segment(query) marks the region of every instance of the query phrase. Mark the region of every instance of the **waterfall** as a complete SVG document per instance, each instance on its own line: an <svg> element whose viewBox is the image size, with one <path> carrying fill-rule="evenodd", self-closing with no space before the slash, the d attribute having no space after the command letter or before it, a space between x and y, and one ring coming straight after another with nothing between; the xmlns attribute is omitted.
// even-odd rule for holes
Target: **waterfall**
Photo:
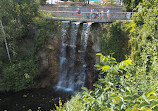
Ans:
<svg viewBox="0 0 158 111"><path fill-rule="evenodd" d="M61 49L60 64L59 71L58 82L56 88L60 90L69 91L73 91L74 89L74 77L75 79L74 74L74 65L75 57L76 43L78 28L80 23L74 22L72 23L71 32L71 39L69 43L66 41L68 41L66 35L67 30L68 26L68 23L67 22L63 22L62 33L63 33L62 36ZM68 53L66 50L66 49L68 46L70 50ZM70 57L66 56L69 55Z"/></svg>
<svg viewBox="0 0 158 111"><path fill-rule="evenodd" d="M83 23L83 27L81 37L81 59L82 67L81 65L79 76L77 76L77 79L75 80L77 80L75 84L75 89L76 87L75 91L80 91L82 86L83 88L85 85L85 81L87 73L86 71L86 67L87 65L85 60L86 52L87 45L90 29L90 27L92 23Z"/></svg>
<svg viewBox="0 0 158 111"><path fill-rule="evenodd" d="M76 45L77 34L79 25L81 23L77 22L73 22L75 23L72 23L71 34L70 47L71 45L70 51L70 55L69 68L70 68L69 75L69 81L68 79L69 82L68 87L70 87L73 91L75 87L75 76L74 67L75 63L74 65L75 59Z"/></svg>
<svg viewBox="0 0 158 111"><path fill-rule="evenodd" d="M75 69L75 60L77 59L76 54L76 50L77 36L78 28L80 24L79 22L73 22L71 26L70 34L70 38L68 39L69 38L65 35L67 34L68 22L63 22L62 26L62 35L60 53L60 57L59 59L60 63L59 69L58 82L56 88L57 90L61 90L71 92L76 92L81 90L81 86L82 88L85 84L86 74L86 64L87 66L85 59L87 45L87 41L88 41L90 27L91 23L84 23L83 26L81 37L81 56L80 54L81 61L81 65L78 72Z"/></svg>
<svg viewBox="0 0 158 111"><path fill-rule="evenodd" d="M66 53L67 41L66 34L68 26L68 23L70 22L64 21L62 23L62 36L61 41L60 54L59 63L59 67L58 82L56 87L57 89L61 89L65 87L66 87L67 81L65 81L67 74L67 68L68 70L67 64L68 60L67 62Z"/></svg>
<svg viewBox="0 0 158 111"><path fill-rule="evenodd" d="M83 49L84 50L86 50L87 46L88 36L89 38L90 27L92 23L91 22L89 23L83 23L83 28L81 38Z"/></svg>

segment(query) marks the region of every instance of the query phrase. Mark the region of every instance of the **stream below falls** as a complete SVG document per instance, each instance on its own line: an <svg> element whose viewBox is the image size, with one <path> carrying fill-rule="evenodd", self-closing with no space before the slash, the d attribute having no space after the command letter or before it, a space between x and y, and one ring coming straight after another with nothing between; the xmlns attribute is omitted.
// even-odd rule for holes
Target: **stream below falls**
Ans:
<svg viewBox="0 0 158 111"><path fill-rule="evenodd" d="M0 93L0 111L28 111L30 108L33 111L37 111L39 108L42 111L46 111L55 110L55 104L58 105L59 101L59 97L60 97L63 103L70 99L71 95L69 93L61 92L57 92L51 89L31 89L27 90L23 90L18 92L6 92Z"/></svg>

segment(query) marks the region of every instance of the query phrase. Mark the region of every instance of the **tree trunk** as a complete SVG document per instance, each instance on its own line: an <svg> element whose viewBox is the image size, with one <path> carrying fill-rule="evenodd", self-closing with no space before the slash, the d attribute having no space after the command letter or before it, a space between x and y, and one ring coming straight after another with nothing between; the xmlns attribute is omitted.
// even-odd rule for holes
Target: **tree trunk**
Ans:
<svg viewBox="0 0 158 111"><path fill-rule="evenodd" d="M11 63L11 59L9 51L8 44L6 39L6 35L3 27L2 21L0 19L2 29L4 36L4 40L7 52L10 63Z"/></svg>

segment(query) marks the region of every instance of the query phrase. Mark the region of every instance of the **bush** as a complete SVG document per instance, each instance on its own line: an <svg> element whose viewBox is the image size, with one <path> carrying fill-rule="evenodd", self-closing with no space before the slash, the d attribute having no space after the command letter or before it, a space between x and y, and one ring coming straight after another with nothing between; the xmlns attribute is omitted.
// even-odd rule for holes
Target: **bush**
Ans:
<svg viewBox="0 0 158 111"><path fill-rule="evenodd" d="M30 59L30 60L23 61L19 61L17 64L13 64L8 66L3 69L3 80L1 82L3 83L1 88L4 90L11 90L16 91L24 89L29 87L31 82L33 82L33 78L34 76L37 72L37 67L34 61Z"/></svg>
<svg viewBox="0 0 158 111"><path fill-rule="evenodd" d="M116 62L116 59L109 56L104 56L101 54L97 54L100 55L100 63L96 65L95 65L100 72L100 77L98 81L95 85L95 91L86 89L88 88L84 88L83 87L84 91L80 96L78 95L68 102L70 103L74 100L78 101L74 103L80 104L78 105L83 108L80 109L87 111L91 110L92 111L100 111L105 110L109 111L114 110L130 111L139 110L147 110L151 111L154 110L158 110L158 98L157 91L154 89L156 88L158 84L149 89L148 90L148 86L144 85L144 83L137 81L141 78L136 77L138 76L134 74L132 74L133 70L133 65L130 60L126 60L119 63ZM71 106L75 109L77 109L76 104L72 104L70 105L66 104L66 108L71 110ZM150 79L150 81L146 78L144 76L143 81L147 82L152 82ZM140 84L142 87L137 88ZM151 86L153 84L147 84ZM80 99L77 98L81 97L80 98Z"/></svg>
<svg viewBox="0 0 158 111"><path fill-rule="evenodd" d="M7 35L3 35L2 30L0 32L0 64L0 90L2 91L7 90L7 91L11 90L18 91L16 90L21 90L29 87L33 81L33 76L34 78L37 74L38 64L39 64L38 57L38 51L47 43L48 39L48 37L52 36L52 32L55 31L54 33L57 34L56 32L60 33L58 32L60 31L55 28L60 25L59 24L58 22L50 21L49 22L44 19L39 13L39 7L38 0L22 0L24 1L16 0L11 1L9 0L1 0L0 2L1 12L0 17L3 23L5 34ZM10 53L12 63L9 62L6 51L5 45L3 39L4 36L7 38L8 46Z"/></svg>
<svg viewBox="0 0 158 111"><path fill-rule="evenodd" d="M138 75L140 79L142 75L150 80L152 80L151 79L155 81L157 80L158 68L158 52L157 54L158 48L158 43L157 45L158 37L157 29L158 21L157 17L158 15L158 11L157 9L158 5L158 1L156 0L152 0L154 1L147 1L142 4L141 4L143 8L139 13L134 14L133 18L134 22L132 23L131 24L130 37L130 41L129 41L131 49L131 60L132 58L135 65L135 73L138 74ZM148 85L149 81L144 84ZM149 88L152 86L154 85L150 85ZM139 80L143 82L141 79Z"/></svg>
<svg viewBox="0 0 158 111"><path fill-rule="evenodd" d="M130 23L126 22L128 23L124 23L117 21L113 23L111 23L109 28L106 28L106 32L105 30L103 36L101 39L102 39L101 42L101 52L105 55L111 55L119 61L125 60L126 58L126 54L127 56L129 51L128 47L128 43L129 37L128 39L129 31L128 24Z"/></svg>

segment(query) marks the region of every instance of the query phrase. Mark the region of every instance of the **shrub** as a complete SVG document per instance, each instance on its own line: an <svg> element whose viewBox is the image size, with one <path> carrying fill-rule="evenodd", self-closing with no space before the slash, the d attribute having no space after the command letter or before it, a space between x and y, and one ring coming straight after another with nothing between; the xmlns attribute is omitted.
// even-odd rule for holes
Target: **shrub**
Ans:
<svg viewBox="0 0 158 111"><path fill-rule="evenodd" d="M100 63L96 65L95 65L100 72L100 77L98 81L95 85L95 90L88 90L88 89L84 87L84 91L80 96L78 95L73 98L69 103L72 103L73 99L74 100L78 101L74 103L80 104L79 105L82 110L89 111L89 110L94 111L100 111L105 110L109 111L114 110L130 111L141 110L147 110L151 111L154 110L156 111L158 108L158 98L157 91L153 88L148 89L147 91L148 86L143 85L144 83L139 82L138 79L137 75L133 74L132 75L133 69L133 65L131 61L132 60L126 60L119 63L116 62L116 59L109 56L103 56L102 54L98 54L96 55L100 55ZM71 107L76 108L77 110L76 104L67 105L66 103L66 108L67 108L71 110ZM140 78L143 79L146 83L146 81L151 82L144 78ZM142 87L136 88L141 84ZM158 83L154 86L157 87ZM81 97L80 98L80 99L77 98ZM144 89L145 89L147 90L143 90Z"/></svg>
<svg viewBox="0 0 158 111"><path fill-rule="evenodd" d="M119 61L125 60L126 59L126 55L127 55L129 51L128 47L128 43L129 37L128 39L129 32L129 28L127 28L127 27L129 23L127 22L128 23L123 23L119 21L115 21L117 22L111 23L109 28L106 28L106 32L105 30L103 36L101 39L102 39L100 45L101 43L101 52L105 55L111 55L117 59Z"/></svg>
<svg viewBox="0 0 158 111"><path fill-rule="evenodd" d="M17 62L19 63L13 64L8 66L3 69L3 78L1 82L2 82L1 86L2 90L8 90L6 91L11 90L16 91L24 89L29 87L31 82L33 82L33 78L34 76L37 72L37 67L35 61L34 61L30 59L26 60Z"/></svg>
<svg viewBox="0 0 158 111"><path fill-rule="evenodd" d="M117 63L115 59L110 57L106 57L99 53L100 57L100 63L99 65L95 65L101 73L100 74L102 75L97 83L96 85L95 83L96 89L93 91L89 91L89 90L85 88L85 90L83 93L83 104L85 104L85 110L96 110L94 109L101 110L130 110L128 111L135 110L154 110L157 108L158 102L158 97L157 93L155 89L157 86L156 84L154 89L153 85L152 88L148 89L148 86L144 86L147 85L143 83L148 82L152 82L152 80L149 80L144 77L142 78L144 82L139 82L140 78L138 78L139 76L132 74L133 70L132 69L132 64L130 60L126 60L119 63ZM142 86L138 88L137 88L140 84ZM152 84L147 84L151 86Z"/></svg>

